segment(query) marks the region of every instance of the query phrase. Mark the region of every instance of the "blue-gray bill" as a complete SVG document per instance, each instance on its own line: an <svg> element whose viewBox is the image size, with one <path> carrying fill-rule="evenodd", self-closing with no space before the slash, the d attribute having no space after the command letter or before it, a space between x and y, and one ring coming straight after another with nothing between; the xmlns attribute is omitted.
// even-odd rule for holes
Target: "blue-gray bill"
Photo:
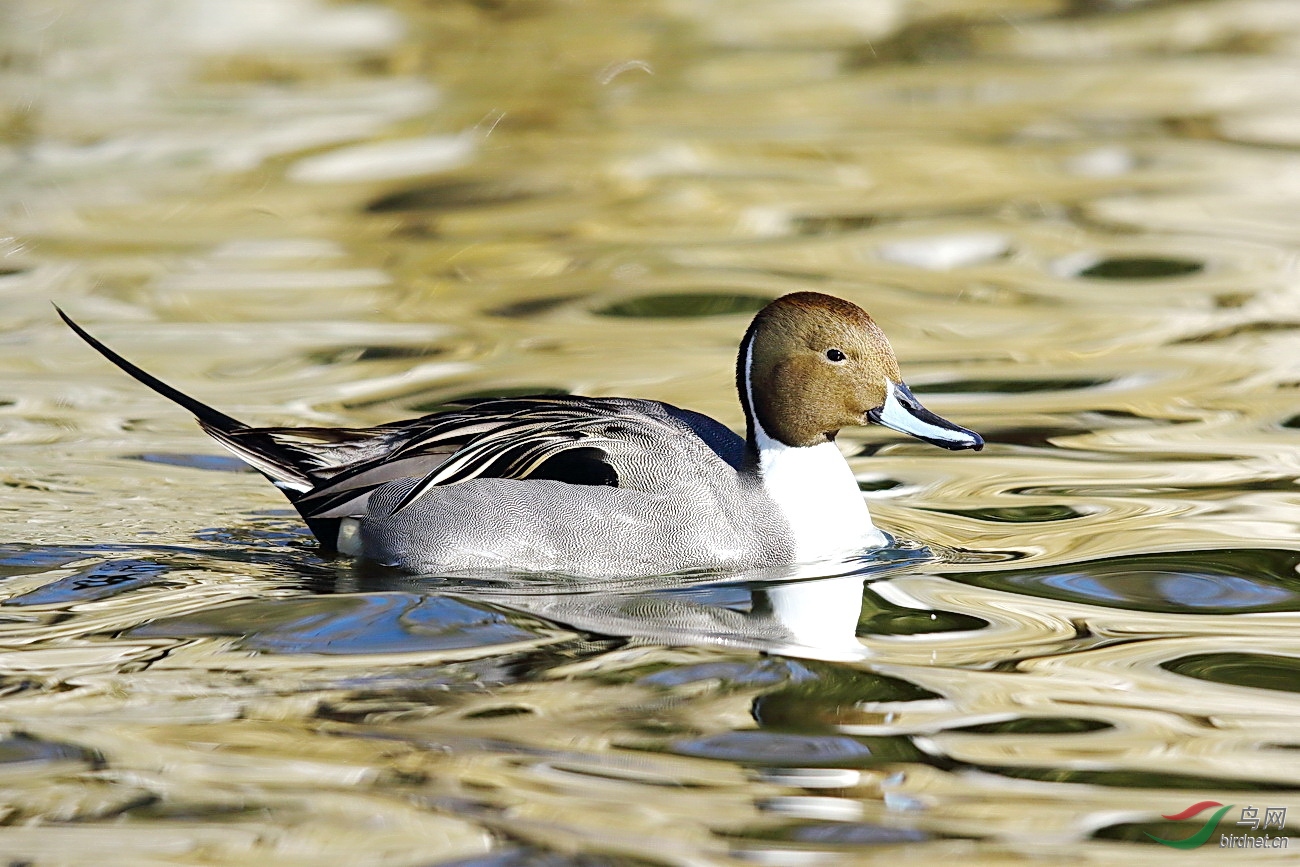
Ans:
<svg viewBox="0 0 1300 867"><path fill-rule="evenodd" d="M897 383L888 390L884 405L865 414L868 420L910 435L928 443L952 450L982 450L985 441L979 434L948 421L923 407L905 384Z"/></svg>

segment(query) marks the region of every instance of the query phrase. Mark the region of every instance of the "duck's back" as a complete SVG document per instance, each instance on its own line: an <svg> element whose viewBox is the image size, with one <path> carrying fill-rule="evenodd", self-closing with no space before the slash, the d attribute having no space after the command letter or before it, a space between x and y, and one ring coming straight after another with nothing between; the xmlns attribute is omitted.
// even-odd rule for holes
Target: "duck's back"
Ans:
<svg viewBox="0 0 1300 867"><path fill-rule="evenodd" d="M355 553L412 571L520 568L597 575L664 573L697 568L744 568L786 562L793 556L786 525L751 468L745 466L744 441L714 419L653 400L566 397L481 401L457 412L428 417L408 426L403 442L366 458L365 465L391 465L400 460L422 468L424 475L392 479L368 490L343 517L336 506L329 516L356 519L352 536ZM454 451L434 454L437 464L419 464L417 442L439 444L454 429L473 431ZM355 477L371 471L361 467L337 475ZM427 431L441 431L442 440Z"/></svg>

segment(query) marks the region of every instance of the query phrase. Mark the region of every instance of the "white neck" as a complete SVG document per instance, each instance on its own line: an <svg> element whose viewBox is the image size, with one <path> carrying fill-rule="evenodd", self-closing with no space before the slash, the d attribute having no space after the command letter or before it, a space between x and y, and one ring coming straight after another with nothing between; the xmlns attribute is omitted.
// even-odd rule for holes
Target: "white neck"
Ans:
<svg viewBox="0 0 1300 867"><path fill-rule="evenodd" d="M750 375L752 344L746 352L744 385L758 450L759 470L766 491L782 512L791 529L796 548L796 562L805 562L842 556L885 544L885 536L872 524L866 504L853 473L834 442L829 441L810 447L789 446L769 436L754 412Z"/></svg>

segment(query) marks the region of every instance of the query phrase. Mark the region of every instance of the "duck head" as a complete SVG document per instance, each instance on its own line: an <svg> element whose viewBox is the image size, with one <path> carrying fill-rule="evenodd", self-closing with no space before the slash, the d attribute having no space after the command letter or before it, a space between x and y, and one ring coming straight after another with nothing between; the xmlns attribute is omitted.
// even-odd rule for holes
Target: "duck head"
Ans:
<svg viewBox="0 0 1300 867"><path fill-rule="evenodd" d="M810 447L832 440L842 427L877 423L949 450L981 449L985 443L979 434L945 420L924 408L904 383L895 355L884 333L863 309L845 300L815 292L797 292L774 300L756 315L741 345L737 369L738 386L749 424L749 442L755 443L755 423L770 438L790 447Z"/></svg>

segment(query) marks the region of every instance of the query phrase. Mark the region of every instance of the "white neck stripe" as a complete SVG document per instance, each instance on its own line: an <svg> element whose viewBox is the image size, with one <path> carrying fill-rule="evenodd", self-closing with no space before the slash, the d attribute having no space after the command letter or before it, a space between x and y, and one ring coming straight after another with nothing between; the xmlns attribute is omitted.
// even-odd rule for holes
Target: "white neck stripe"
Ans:
<svg viewBox="0 0 1300 867"><path fill-rule="evenodd" d="M744 408L749 416L748 421L752 422L756 435L763 430L758 418L757 409L753 398L752 381L752 363L754 336L752 332L748 336L745 348L743 386L743 396Z"/></svg>

